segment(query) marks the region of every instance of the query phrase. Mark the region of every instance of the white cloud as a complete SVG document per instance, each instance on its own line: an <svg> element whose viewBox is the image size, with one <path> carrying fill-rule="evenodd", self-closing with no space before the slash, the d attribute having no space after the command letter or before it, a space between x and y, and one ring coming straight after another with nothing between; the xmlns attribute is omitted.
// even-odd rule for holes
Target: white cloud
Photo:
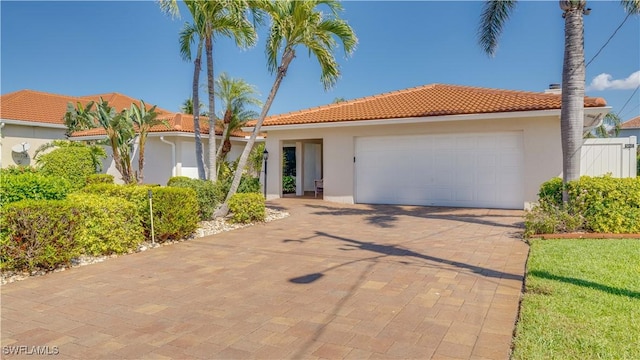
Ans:
<svg viewBox="0 0 640 360"><path fill-rule="evenodd" d="M597 90L599 91L611 89L616 90L621 90L634 89L640 85L640 71L636 71L624 79L615 79L614 81L612 75L605 73L600 74L595 77L588 86L586 90Z"/></svg>

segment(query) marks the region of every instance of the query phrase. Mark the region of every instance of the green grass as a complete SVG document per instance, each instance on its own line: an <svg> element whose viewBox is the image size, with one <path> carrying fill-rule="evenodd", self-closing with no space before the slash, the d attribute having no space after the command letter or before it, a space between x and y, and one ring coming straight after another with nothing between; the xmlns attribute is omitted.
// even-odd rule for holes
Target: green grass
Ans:
<svg viewBox="0 0 640 360"><path fill-rule="evenodd" d="M640 359L640 240L582 240L532 240L526 282L526 289L521 308L520 319L517 326L513 359Z"/></svg>

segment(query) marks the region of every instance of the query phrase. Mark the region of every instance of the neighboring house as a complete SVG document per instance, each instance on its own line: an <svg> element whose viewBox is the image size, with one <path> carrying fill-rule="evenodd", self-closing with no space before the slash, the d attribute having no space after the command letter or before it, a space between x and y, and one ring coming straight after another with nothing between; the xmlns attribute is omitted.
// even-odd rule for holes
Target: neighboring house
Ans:
<svg viewBox="0 0 640 360"><path fill-rule="evenodd" d="M79 97L74 97L27 90L15 92L0 96L0 126L2 126L2 167L13 165L34 165L33 156L38 147L55 139L66 139L63 119L68 103L98 101L100 96L119 111L129 107L133 103L139 104L139 100L119 93L113 93ZM145 154L144 183L165 184L171 176L185 176L197 178L193 119L191 115L171 112L157 107L158 118L168 121L169 128L163 125L154 127L148 136ZM233 160L240 156L246 142L245 138L246 134L242 132L236 132L232 134L232 148L226 159ZM74 133L70 139L79 141L105 139L105 132L100 128ZM118 181L120 176L115 168L109 147L105 147L110 157L105 159L103 171L113 175ZM200 120L203 145L205 155L208 142L208 119L202 116ZM12 151L13 146L23 143L29 144L29 150L25 152ZM221 140L222 129L217 129L217 140ZM133 163L137 169L137 150Z"/></svg>
<svg viewBox="0 0 640 360"><path fill-rule="evenodd" d="M434 84L347 101L266 118L262 128L268 135L266 142L270 164L267 179L267 194L269 199L282 197L282 156L285 148L295 146L298 196L313 189L314 180L324 178L324 199L335 202L354 203L449 206L523 209L536 200L540 184L562 173L560 122L561 95L555 94L503 90L450 85ZM604 99L585 97L585 125L591 127L597 126L609 110Z"/></svg>
<svg viewBox="0 0 640 360"><path fill-rule="evenodd" d="M639 145L640 143L640 116L631 119L625 122L621 125L620 135L625 137L630 136L636 136Z"/></svg>

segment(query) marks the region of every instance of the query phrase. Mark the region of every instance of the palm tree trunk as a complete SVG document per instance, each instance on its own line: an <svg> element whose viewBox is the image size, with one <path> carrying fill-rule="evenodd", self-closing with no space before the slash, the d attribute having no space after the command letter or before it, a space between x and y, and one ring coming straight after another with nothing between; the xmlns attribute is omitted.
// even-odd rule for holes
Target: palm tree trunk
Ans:
<svg viewBox="0 0 640 360"><path fill-rule="evenodd" d="M240 183L244 168L246 167L248 158L253 147L262 125L274 100L281 83L285 76L289 65L295 56L294 50L286 48L282 56L281 64L278 68L277 74L270 92L252 133L242 153L229 191L225 200L220 209L216 212L215 216L218 217L227 215L229 210L228 205L229 199L236 193Z"/></svg>
<svg viewBox="0 0 640 360"><path fill-rule="evenodd" d="M219 160L223 152L224 142L227 138L229 127L230 120L232 115L230 109L225 110L223 125L222 141L217 150L216 156Z"/></svg>
<svg viewBox="0 0 640 360"><path fill-rule="evenodd" d="M144 138L142 137L139 138L139 153L138 168L139 172L138 173L137 180L138 184L142 184L144 176L143 172L144 162L144 154L146 139L146 135Z"/></svg>
<svg viewBox="0 0 640 360"><path fill-rule="evenodd" d="M199 76L201 69L201 44L199 44L196 58L194 62L194 72L192 88L193 93L192 97L193 101L193 114L194 128L195 142L196 160L199 179L206 180L206 176L204 167L202 143L200 130L199 117L199 95L198 91L199 85Z"/></svg>
<svg viewBox="0 0 640 360"><path fill-rule="evenodd" d="M213 49L212 41L212 37L208 36L205 40L205 46L207 61L207 79L209 103L209 156L209 179L213 182L217 181L216 150L216 138L215 123L216 121L215 110L214 78Z"/></svg>
<svg viewBox="0 0 640 360"><path fill-rule="evenodd" d="M565 44L562 83L561 128L563 163L563 183L579 179L580 173L581 149L583 140L584 106L585 68L584 57L584 32L583 11L581 6L575 6L565 12ZM563 202L568 202L568 194L565 186L563 193Z"/></svg>

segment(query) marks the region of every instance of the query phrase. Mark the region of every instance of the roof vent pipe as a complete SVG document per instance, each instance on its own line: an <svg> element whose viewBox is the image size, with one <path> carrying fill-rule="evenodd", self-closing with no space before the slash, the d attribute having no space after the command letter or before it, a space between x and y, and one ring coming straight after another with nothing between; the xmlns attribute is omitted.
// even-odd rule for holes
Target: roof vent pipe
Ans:
<svg viewBox="0 0 640 360"><path fill-rule="evenodd" d="M548 88L543 92L546 94L561 94L562 90L561 88L561 84L557 83L551 83Z"/></svg>

